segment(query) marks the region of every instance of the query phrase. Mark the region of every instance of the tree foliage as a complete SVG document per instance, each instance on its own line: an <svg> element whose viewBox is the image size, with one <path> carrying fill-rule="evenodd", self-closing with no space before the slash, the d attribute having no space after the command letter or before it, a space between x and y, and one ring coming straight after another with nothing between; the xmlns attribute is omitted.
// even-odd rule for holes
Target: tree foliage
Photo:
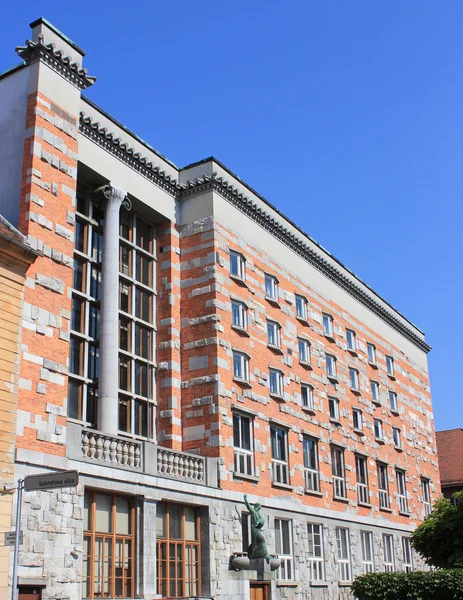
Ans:
<svg viewBox="0 0 463 600"><path fill-rule="evenodd" d="M452 570L439 570L427 572L397 573L371 573L357 577L352 585L352 593L359 600L463 600L463 569L454 569Z"/></svg>
<svg viewBox="0 0 463 600"><path fill-rule="evenodd" d="M463 568L463 492L458 492L453 496L454 502L447 499L440 499L435 504L433 510L423 523L418 526L411 536L412 545L417 552L422 555L428 565L436 567L449 569L457 567Z"/></svg>

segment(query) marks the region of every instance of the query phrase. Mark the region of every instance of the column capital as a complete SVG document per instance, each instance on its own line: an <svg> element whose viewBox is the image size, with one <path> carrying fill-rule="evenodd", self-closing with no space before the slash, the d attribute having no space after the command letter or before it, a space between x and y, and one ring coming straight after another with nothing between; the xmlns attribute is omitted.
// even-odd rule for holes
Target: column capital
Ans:
<svg viewBox="0 0 463 600"><path fill-rule="evenodd" d="M122 205L127 211L131 210L132 206L130 201L125 190L115 185L111 184L107 184L100 187L95 190L95 195L102 196L108 200L108 204L116 204L118 208Z"/></svg>

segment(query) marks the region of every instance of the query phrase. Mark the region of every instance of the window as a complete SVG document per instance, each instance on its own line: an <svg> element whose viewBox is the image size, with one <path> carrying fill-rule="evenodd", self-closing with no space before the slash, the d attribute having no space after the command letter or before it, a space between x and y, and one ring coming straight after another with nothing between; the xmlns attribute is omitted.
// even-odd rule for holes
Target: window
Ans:
<svg viewBox="0 0 463 600"><path fill-rule="evenodd" d="M280 348L281 342L281 327L278 323L274 321L268 320L267 323L267 341L268 345L276 348Z"/></svg>
<svg viewBox="0 0 463 600"><path fill-rule="evenodd" d="M333 482L333 492L335 498L346 498L345 466L344 463L344 450L338 447L332 447L331 450L332 472Z"/></svg>
<svg viewBox="0 0 463 600"><path fill-rule="evenodd" d="M249 382L249 359L248 355L237 351L233 351L233 360L234 378L244 381Z"/></svg>
<svg viewBox="0 0 463 600"><path fill-rule="evenodd" d="M233 414L233 421L234 456L234 470L236 474L254 476L253 446L253 437L252 433L253 427L253 422L250 417L240 414Z"/></svg>
<svg viewBox="0 0 463 600"><path fill-rule="evenodd" d="M278 301L278 281L276 277L271 275L265 274L265 292L266 298L276 302Z"/></svg>
<svg viewBox="0 0 463 600"><path fill-rule="evenodd" d="M395 571L395 566L394 547L393 536L388 534L383 534L383 548L384 564L385 572L391 572Z"/></svg>
<svg viewBox="0 0 463 600"><path fill-rule="evenodd" d="M278 579L281 580L293 580L292 530L292 523L290 520L280 519L275 519L275 550L281 561L281 564L279 568Z"/></svg>
<svg viewBox="0 0 463 600"><path fill-rule="evenodd" d="M329 337L332 338L333 336L333 318L330 314L323 313L323 331L324 335Z"/></svg>
<svg viewBox="0 0 463 600"><path fill-rule="evenodd" d="M247 314L247 306L243 302L232 300L232 326L245 330L247 330L248 325Z"/></svg>
<svg viewBox="0 0 463 600"><path fill-rule="evenodd" d="M354 407L353 412L353 426L354 430L359 431L357 432L363 431L363 414L361 410Z"/></svg>
<svg viewBox="0 0 463 600"><path fill-rule="evenodd" d="M82 594L82 598L122 598L135 597L134 583L135 565L134 530L135 518L133 504L128 497L104 494L95 491L86 491L84 499L84 520Z"/></svg>
<svg viewBox="0 0 463 600"><path fill-rule="evenodd" d="M393 437L394 445L397 449L401 449L402 448L401 431L399 428L393 427Z"/></svg>
<svg viewBox="0 0 463 600"><path fill-rule="evenodd" d="M181 598L200 595L201 591L200 521L198 511L192 507L159 502L157 506L156 527L157 549L157 593L165 598Z"/></svg>
<svg viewBox="0 0 463 600"><path fill-rule="evenodd" d="M358 391L359 389L359 373L357 369L353 368L349 368L349 372L350 386L352 390Z"/></svg>
<svg viewBox="0 0 463 600"><path fill-rule="evenodd" d="M414 570L413 559L413 554L411 545L410 538L406 537L402 537L403 562L403 567L405 572L408 573L412 572Z"/></svg>
<svg viewBox="0 0 463 600"><path fill-rule="evenodd" d="M274 369L269 369L269 379L270 393L282 397L283 395L283 374L281 371Z"/></svg>
<svg viewBox="0 0 463 600"><path fill-rule="evenodd" d="M373 540L373 536L372 532L368 531L360 531L361 540L362 556L363 572L366 574L374 571L374 561Z"/></svg>
<svg viewBox="0 0 463 600"><path fill-rule="evenodd" d="M271 436L272 464L272 481L276 483L289 484L288 456L287 441L287 430L277 427L271 426L270 430Z"/></svg>
<svg viewBox="0 0 463 600"><path fill-rule="evenodd" d="M352 352L356 352L357 348L356 339L356 332L350 329L346 329L346 333L347 349Z"/></svg>
<svg viewBox="0 0 463 600"><path fill-rule="evenodd" d="M308 523L308 553L310 569L310 573L309 575L310 581L324 581L325 577L324 566L323 528L321 524Z"/></svg>
<svg viewBox="0 0 463 600"><path fill-rule="evenodd" d="M328 378L331 379L336 379L336 357L330 354L326 354L326 373Z"/></svg>
<svg viewBox="0 0 463 600"><path fill-rule="evenodd" d="M242 551L247 552L252 539L251 522L251 518L249 513L245 511L241 511L241 522L242 544Z"/></svg>
<svg viewBox="0 0 463 600"><path fill-rule="evenodd" d="M389 391L388 395L389 397L389 402L391 411L396 412L398 412L397 393L393 392L394 391Z"/></svg>
<svg viewBox="0 0 463 600"><path fill-rule="evenodd" d="M389 509L390 505L389 497L388 480L387 465L383 463L377 463L377 472L379 495L379 503L381 509Z"/></svg>
<svg viewBox="0 0 463 600"><path fill-rule="evenodd" d="M399 469L396 469L397 491L397 499L400 513L408 513L408 508L406 488L406 483L405 472Z"/></svg>
<svg viewBox="0 0 463 600"><path fill-rule="evenodd" d="M368 362L372 365L376 365L376 348L374 344L368 342L367 346Z"/></svg>
<svg viewBox="0 0 463 600"><path fill-rule="evenodd" d="M317 440L306 436L303 440L304 468L305 482L305 487L307 491L320 491L319 486L318 454L318 444Z"/></svg>
<svg viewBox="0 0 463 600"><path fill-rule="evenodd" d="M296 316L297 318L305 321L307 320L308 312L307 308L308 306L308 302L306 298L300 295L296 294L295 296L296 312Z"/></svg>
<svg viewBox="0 0 463 600"><path fill-rule="evenodd" d="M371 389L372 399L374 403L378 404L380 403L379 392L379 386L378 382L372 380L370 381Z"/></svg>
<svg viewBox="0 0 463 600"><path fill-rule="evenodd" d="M429 480L425 478L421 478L422 499L424 510L425 518L431 513L432 509L430 489L430 484Z"/></svg>
<svg viewBox="0 0 463 600"><path fill-rule="evenodd" d="M383 441L383 432L382 421L379 419L374 419L374 432L376 441Z"/></svg>
<svg viewBox="0 0 463 600"><path fill-rule="evenodd" d="M329 409L330 419L335 421L339 421L339 401L338 399L333 397L329 397L328 401L329 403Z"/></svg>
<svg viewBox="0 0 463 600"><path fill-rule="evenodd" d="M357 488L357 492L358 502L362 504L369 504L368 476L367 469L367 460L365 457L356 455L356 466Z"/></svg>
<svg viewBox="0 0 463 600"><path fill-rule="evenodd" d="M306 384L301 384L301 392L302 406L305 408L313 411L314 409L313 386Z"/></svg>
<svg viewBox="0 0 463 600"><path fill-rule="evenodd" d="M339 582L350 582L351 580L350 548L349 529L345 528L336 527L336 543L337 551L338 573Z"/></svg>
<svg viewBox="0 0 463 600"><path fill-rule="evenodd" d="M310 346L309 342L305 339L299 338L298 341L299 359L301 363L309 365L310 363Z"/></svg>
<svg viewBox="0 0 463 600"><path fill-rule="evenodd" d="M245 260L244 256L240 253L230 250L230 274L235 277L245 282Z"/></svg>
<svg viewBox="0 0 463 600"><path fill-rule="evenodd" d="M386 362L387 374L392 377L394 376L394 361L393 357L386 355Z"/></svg>

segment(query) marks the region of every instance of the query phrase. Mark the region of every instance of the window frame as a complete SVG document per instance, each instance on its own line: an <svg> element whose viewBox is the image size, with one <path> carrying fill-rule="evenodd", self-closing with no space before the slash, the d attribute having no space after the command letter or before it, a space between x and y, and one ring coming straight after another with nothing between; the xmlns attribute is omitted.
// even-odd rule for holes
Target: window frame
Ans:
<svg viewBox="0 0 463 600"><path fill-rule="evenodd" d="M308 556L310 568L310 574L309 578L310 582L321 582L325 581L325 557L324 544L323 525L319 523L307 523L308 539ZM316 537L319 540L316 542Z"/></svg>
<svg viewBox="0 0 463 600"><path fill-rule="evenodd" d="M246 476L255 477L254 443L253 428L254 424L252 415L242 413L238 411L234 411L232 414L233 426L233 438L234 460L234 475L239 476ZM248 428L249 444L250 448L248 449L243 447L243 420L248 422L244 425ZM236 445L235 426L236 424L238 427L238 431L239 445Z"/></svg>
<svg viewBox="0 0 463 600"><path fill-rule="evenodd" d="M375 571L374 555L373 532L365 530L361 530L360 533L361 542L362 558L363 573L367 574Z"/></svg>
<svg viewBox="0 0 463 600"><path fill-rule="evenodd" d="M350 533L349 528L343 527L335 527L336 555L338 567L338 580L342 583L350 583L352 579L351 552L350 543ZM343 552L345 548L346 552Z"/></svg>
<svg viewBox="0 0 463 600"><path fill-rule="evenodd" d="M337 381L337 367L336 365L337 359L335 355L329 353L325 353L325 361L326 375L329 380Z"/></svg>
<svg viewBox="0 0 463 600"><path fill-rule="evenodd" d="M326 338L334 339L334 322L333 317L331 314L323 312L322 314L323 334Z"/></svg>
<svg viewBox="0 0 463 600"><path fill-rule="evenodd" d="M239 329L243 331L248 331L248 307L245 302L236 299L232 299L231 301L232 323L232 327ZM238 322L235 322L235 314L239 315L238 316ZM238 309L236 313L234 307Z"/></svg>
<svg viewBox="0 0 463 600"><path fill-rule="evenodd" d="M295 293L295 300L296 318L304 322L308 322L308 301L306 297L300 294ZM300 301L299 304L302 310L300 312L298 309L298 300Z"/></svg>
<svg viewBox="0 0 463 600"><path fill-rule="evenodd" d="M409 573L413 572L414 568L413 551L411 543L411 538L403 535L402 540L403 566L404 572Z"/></svg>
<svg viewBox="0 0 463 600"><path fill-rule="evenodd" d="M367 349L368 363L372 366L376 367L377 366L376 345L370 342L367 342Z"/></svg>
<svg viewBox="0 0 463 600"><path fill-rule="evenodd" d="M359 382L359 370L353 367L349 367L349 377L350 387L351 391L358 392L360 391Z"/></svg>
<svg viewBox="0 0 463 600"><path fill-rule="evenodd" d="M274 303L278 303L279 299L279 282L278 278L274 275L265 272L264 281L265 299Z"/></svg>
<svg viewBox="0 0 463 600"><path fill-rule="evenodd" d="M400 428L398 427L394 427L392 428L393 440L395 449L399 450L403 450L402 439L402 433Z"/></svg>
<svg viewBox="0 0 463 600"><path fill-rule="evenodd" d="M331 461L332 471L333 493L333 499L339 499L346 500L347 496L345 472L345 450L339 446L331 445Z"/></svg>
<svg viewBox="0 0 463 600"><path fill-rule="evenodd" d="M289 460L288 437L288 430L275 424L270 424L270 431L271 452L272 460L272 485L289 485ZM283 448L284 451L282 456L278 456L281 448Z"/></svg>
<svg viewBox="0 0 463 600"><path fill-rule="evenodd" d="M396 392L392 390L388 390L388 396L390 408L391 412L395 413L399 413L398 406L398 396Z"/></svg>
<svg viewBox="0 0 463 600"><path fill-rule="evenodd" d="M246 282L246 259L244 255L240 252L235 250L229 249L229 273L231 277L240 280L238 281ZM232 256L236 258L237 273L233 272L232 265Z"/></svg>
<svg viewBox="0 0 463 600"><path fill-rule="evenodd" d="M395 369L394 368L394 358L390 355L385 355L386 367L387 375L392 378L394 378Z"/></svg>
<svg viewBox="0 0 463 600"><path fill-rule="evenodd" d="M360 409L355 407L352 409L353 419L353 427L354 431L363 433L363 411ZM356 424L356 415L357 417L357 427Z"/></svg>
<svg viewBox="0 0 463 600"><path fill-rule="evenodd" d="M233 379L239 382L250 383L249 376L250 370L249 368L250 358L248 354L242 351L236 350L232 350L233 362ZM234 359L239 359L240 372L243 374L237 374L235 368L237 364Z"/></svg>
<svg viewBox="0 0 463 600"><path fill-rule="evenodd" d="M384 571L390 573L396 571L395 564L395 558L394 539L394 535L390 534L383 533L382 538L383 547L383 551Z"/></svg>
<svg viewBox="0 0 463 600"><path fill-rule="evenodd" d="M308 339L302 337L298 337L298 345L299 363L305 366L311 366L311 345ZM305 359L301 352L301 345L304 349Z"/></svg>
<svg viewBox="0 0 463 600"><path fill-rule="evenodd" d="M380 391L380 385L378 381L374 380L370 380L370 389L372 397L372 402L377 405L381 404Z"/></svg>
<svg viewBox="0 0 463 600"><path fill-rule="evenodd" d="M348 351L353 353L357 353L357 346L356 333L353 329L347 328L346 329L346 339L347 349ZM353 342L353 344L349 344L349 337Z"/></svg>
<svg viewBox="0 0 463 600"><path fill-rule="evenodd" d="M310 411L315 412L314 405L314 387L310 384L305 383L301 383L301 404L302 408ZM308 392L305 394L306 398L305 400L303 390L305 390Z"/></svg>
<svg viewBox="0 0 463 600"><path fill-rule="evenodd" d="M274 397L283 398L284 396L284 373L278 369L274 368L269 368L269 394ZM276 388L272 389L272 381L276 382ZM274 376L272 379L272 375Z"/></svg>
<svg viewBox="0 0 463 600"><path fill-rule="evenodd" d="M329 396L328 398L329 410L329 415L330 421L338 423L340 422L340 402L338 398L333 396Z"/></svg>
<svg viewBox="0 0 463 600"><path fill-rule="evenodd" d="M383 422L382 420L378 418L374 418L373 422L374 428L375 441L380 442L384 442Z"/></svg>
<svg viewBox="0 0 463 600"><path fill-rule="evenodd" d="M368 475L368 466L367 459L364 455L356 454L355 457L356 482L357 490L357 500L359 504L369 505L370 501L370 497Z"/></svg>
<svg viewBox="0 0 463 600"><path fill-rule="evenodd" d="M406 473L403 469L397 468L395 470L396 475L397 497L397 502L400 514L409 514L408 505L407 493L406 482Z"/></svg>
<svg viewBox="0 0 463 600"><path fill-rule="evenodd" d="M421 483L422 501L424 510L425 518L431 514L432 510L432 500L430 486L430 479L425 477L421 477Z"/></svg>
<svg viewBox="0 0 463 600"><path fill-rule="evenodd" d="M276 518L274 520L275 542L275 551L281 562L278 571L278 581L294 581L294 553L293 542L292 519ZM288 523L287 531L288 533L288 538L287 543L290 548L290 553L284 553L283 550L285 545L284 534L284 528L280 525L284 522ZM280 546L280 553L278 549Z"/></svg>
<svg viewBox="0 0 463 600"><path fill-rule="evenodd" d="M272 319L267 319L266 323L267 339L267 343L268 347L276 349L281 350L281 325L276 321ZM274 342L271 342L271 330L273 330Z"/></svg>
<svg viewBox="0 0 463 600"><path fill-rule="evenodd" d="M378 461L377 462L377 476L379 496L379 501L380 509L385 510L390 510L389 480L388 479L388 464Z"/></svg>
<svg viewBox="0 0 463 600"><path fill-rule="evenodd" d="M303 448L304 470L305 492L320 492L320 473L319 468L318 445L318 440L310 436L303 436Z"/></svg>

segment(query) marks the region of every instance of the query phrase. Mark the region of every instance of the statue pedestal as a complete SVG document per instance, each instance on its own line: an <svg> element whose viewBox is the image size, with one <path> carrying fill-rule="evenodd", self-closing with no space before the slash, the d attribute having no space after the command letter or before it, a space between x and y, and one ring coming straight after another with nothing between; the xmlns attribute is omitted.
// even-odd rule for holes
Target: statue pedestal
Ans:
<svg viewBox="0 0 463 600"><path fill-rule="evenodd" d="M244 553L235 553L231 559L232 568L236 571L249 570L256 571L261 574L267 573L268 574L280 567L281 561L275 554L269 559L259 558L261 559L251 559Z"/></svg>

